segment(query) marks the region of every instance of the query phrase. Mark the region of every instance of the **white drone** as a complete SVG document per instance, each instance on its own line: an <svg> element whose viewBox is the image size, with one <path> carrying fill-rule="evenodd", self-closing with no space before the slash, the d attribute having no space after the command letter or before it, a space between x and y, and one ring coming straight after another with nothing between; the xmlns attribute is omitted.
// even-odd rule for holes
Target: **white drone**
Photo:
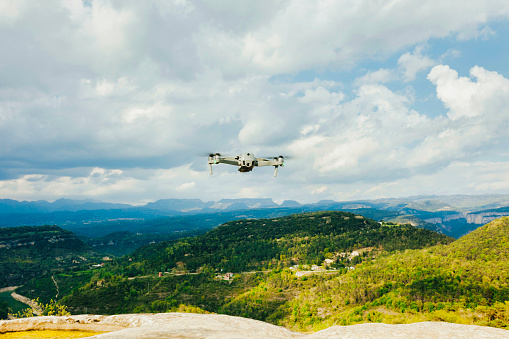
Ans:
<svg viewBox="0 0 509 339"><path fill-rule="evenodd" d="M284 156L275 157L271 160L272 159L259 158L255 158L254 154L248 153L244 153L238 156L232 157L223 157L218 153L214 154L210 154L208 157L208 163L211 176L213 174L211 165L221 163L238 166L238 172L248 172L252 171L255 166L275 166L274 177L278 176L277 175L278 169L279 166L284 167Z"/></svg>

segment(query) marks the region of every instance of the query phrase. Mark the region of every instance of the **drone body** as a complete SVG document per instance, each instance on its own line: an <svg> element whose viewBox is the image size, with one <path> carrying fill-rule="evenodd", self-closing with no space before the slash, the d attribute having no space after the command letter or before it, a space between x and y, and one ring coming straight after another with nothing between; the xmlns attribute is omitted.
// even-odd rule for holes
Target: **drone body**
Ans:
<svg viewBox="0 0 509 339"><path fill-rule="evenodd" d="M223 157L218 153L214 154L210 154L208 158L208 163L211 176L213 174L211 165L221 163L238 166L238 172L248 172L252 171L255 166L274 166L275 168L274 177L277 177L278 166L284 166L284 156L274 157L273 159L257 158L251 153L244 153L237 156L231 157Z"/></svg>

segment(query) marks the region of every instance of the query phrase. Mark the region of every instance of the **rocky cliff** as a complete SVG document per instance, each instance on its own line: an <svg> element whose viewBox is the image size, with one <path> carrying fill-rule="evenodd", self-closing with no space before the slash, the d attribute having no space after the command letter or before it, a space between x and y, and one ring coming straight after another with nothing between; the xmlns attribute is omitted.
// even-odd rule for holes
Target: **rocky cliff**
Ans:
<svg viewBox="0 0 509 339"><path fill-rule="evenodd" d="M509 215L509 212L478 212L474 213L461 213L443 216L444 217L437 217L425 219L423 220L430 223L439 224L451 221L452 220L457 220L461 219L465 220L469 224L476 224L480 225L482 224L486 224L496 219Z"/></svg>

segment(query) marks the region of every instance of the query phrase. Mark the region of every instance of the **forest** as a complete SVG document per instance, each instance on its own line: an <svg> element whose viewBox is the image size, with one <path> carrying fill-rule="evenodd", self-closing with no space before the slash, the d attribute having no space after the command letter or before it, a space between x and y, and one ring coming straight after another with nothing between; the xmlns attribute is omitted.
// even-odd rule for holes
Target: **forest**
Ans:
<svg viewBox="0 0 509 339"><path fill-rule="evenodd" d="M20 285L34 278L39 278L53 272L61 272L79 268L103 257L94 251L71 232L56 226L27 226L4 228L0 228L0 287Z"/></svg>
<svg viewBox="0 0 509 339"><path fill-rule="evenodd" d="M5 301L0 300L0 320L5 319L7 319L9 310L8 307L7 303L3 302Z"/></svg>
<svg viewBox="0 0 509 339"><path fill-rule="evenodd" d="M368 248L372 256L379 252L390 252L398 250L421 248L439 243L449 243L454 239L438 233L408 225L398 225L382 224L352 213L328 211L298 214L279 218L238 220L226 223L200 236L180 240L173 242L164 242L141 248L133 253L116 262L123 269L122 274L132 276L171 270L179 264L191 272L207 266L219 270L237 272L288 267L295 265L321 265L326 258L333 260L342 268L339 253Z"/></svg>

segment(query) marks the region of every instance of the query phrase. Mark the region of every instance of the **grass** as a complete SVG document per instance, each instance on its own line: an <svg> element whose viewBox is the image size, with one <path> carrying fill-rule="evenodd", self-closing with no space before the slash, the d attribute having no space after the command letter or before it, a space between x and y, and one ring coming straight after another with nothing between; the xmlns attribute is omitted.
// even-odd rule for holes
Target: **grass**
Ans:
<svg viewBox="0 0 509 339"><path fill-rule="evenodd" d="M0 300L5 302L8 306L12 310L11 313L16 313L21 311L25 309L29 309L31 307L27 305L14 299L11 295L12 291L8 291L6 292L1 292L0 295Z"/></svg>
<svg viewBox="0 0 509 339"><path fill-rule="evenodd" d="M36 330L32 331L27 331L11 332L0 334L1 339L22 339L39 338L45 339L76 338L84 338L93 336L107 332L93 331L67 330Z"/></svg>

